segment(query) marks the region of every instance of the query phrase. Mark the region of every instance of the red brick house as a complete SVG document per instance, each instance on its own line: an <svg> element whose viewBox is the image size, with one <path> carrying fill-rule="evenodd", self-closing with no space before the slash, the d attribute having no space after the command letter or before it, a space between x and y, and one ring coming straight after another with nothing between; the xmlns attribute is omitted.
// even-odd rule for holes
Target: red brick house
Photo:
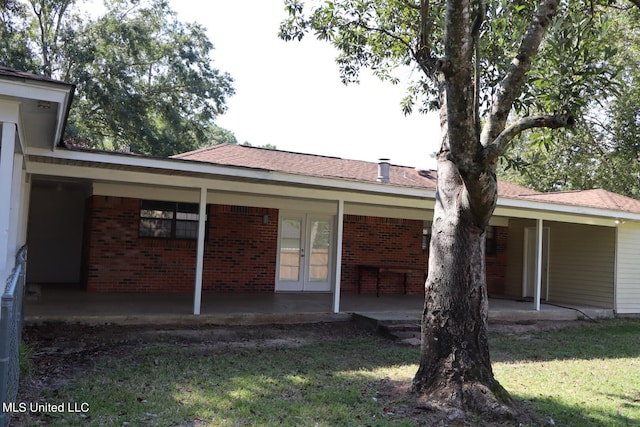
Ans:
<svg viewBox="0 0 640 427"><path fill-rule="evenodd" d="M435 172L399 166L224 144L167 159L67 147L59 141L73 86L22 76L19 82L0 71L0 96L0 112L15 111L16 115L3 115L3 154L11 147L14 161L0 160L12 182L9 200L24 201L0 215L0 225L24 230L2 244L9 256L26 241L29 245L28 280L33 283L74 283L95 294L107 292L193 292L195 314L199 313L202 292L247 294L283 292L332 293L334 311L339 311L341 294L421 294L428 257L429 227L435 202ZM487 278L489 294L609 308L619 313L640 313L640 202L601 190L544 194L501 181L498 204L487 236ZM16 106L42 98L51 91L49 110L33 108L37 115L24 116ZM51 138L31 132L9 132L4 129L35 129L42 120L51 125Z"/></svg>
<svg viewBox="0 0 640 427"><path fill-rule="evenodd" d="M207 204L206 211L202 290L219 292L331 291L334 284L330 274L335 263L335 214L330 207L302 211L303 201L289 209L285 200L262 207L252 199L240 204ZM195 278L198 205L182 202L102 195L92 195L86 200L83 239L84 257L83 274L80 278L90 292L187 292L192 290ZM341 291L422 294L428 258L429 211L390 216L371 207L363 206L351 213L345 213L342 222ZM346 180L378 182L378 165L366 162L232 145L223 145L175 157L185 159L252 168L260 164L271 170L301 174L337 175ZM488 286L491 293L504 294L508 230L505 226L493 226L487 246ZM412 168L390 165L390 182L431 190L435 189L435 172L425 172L420 174ZM510 191L528 191L505 183ZM398 269L378 272L377 266ZM184 227L184 235L180 235L180 226ZM146 226L157 228L151 232Z"/></svg>

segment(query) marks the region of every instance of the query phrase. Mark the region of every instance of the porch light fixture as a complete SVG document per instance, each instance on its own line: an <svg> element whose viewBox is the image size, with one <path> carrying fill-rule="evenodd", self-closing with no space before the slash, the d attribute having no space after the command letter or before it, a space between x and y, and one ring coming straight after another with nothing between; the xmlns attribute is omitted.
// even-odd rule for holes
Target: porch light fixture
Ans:
<svg viewBox="0 0 640 427"><path fill-rule="evenodd" d="M268 214L264 214L262 218L262 222L264 226L265 225L269 224L269 216Z"/></svg>
<svg viewBox="0 0 640 427"><path fill-rule="evenodd" d="M40 109L47 110L51 108L51 102L47 101L40 100L37 104L38 109Z"/></svg>

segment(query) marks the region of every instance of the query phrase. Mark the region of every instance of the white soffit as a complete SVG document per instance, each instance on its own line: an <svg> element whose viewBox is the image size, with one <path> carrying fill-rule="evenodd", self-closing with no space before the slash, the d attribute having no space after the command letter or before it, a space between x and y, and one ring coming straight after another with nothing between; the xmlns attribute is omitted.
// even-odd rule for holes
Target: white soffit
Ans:
<svg viewBox="0 0 640 427"><path fill-rule="evenodd" d="M28 155L50 157L60 160L61 164L30 162L30 173L54 176L70 176L106 182L124 182L165 186L218 189L215 180L225 180L225 191L242 191L243 185L237 180L248 180L258 182L272 190L284 185L316 188L326 198L348 200L347 193L362 193L355 202L365 203L368 199L374 203L388 204L388 200L374 200L368 198L417 198L415 207L432 208L435 200L435 190L421 188L403 187L386 184L361 182L343 179L292 174L261 169L238 167L175 159L153 158L117 153L98 153L57 149L53 152L29 147ZM501 197L498 201L494 216L549 220L615 227L621 221L640 221L640 215L621 211ZM72 162L86 162L92 165L74 166ZM166 173L157 173L143 169L155 169Z"/></svg>

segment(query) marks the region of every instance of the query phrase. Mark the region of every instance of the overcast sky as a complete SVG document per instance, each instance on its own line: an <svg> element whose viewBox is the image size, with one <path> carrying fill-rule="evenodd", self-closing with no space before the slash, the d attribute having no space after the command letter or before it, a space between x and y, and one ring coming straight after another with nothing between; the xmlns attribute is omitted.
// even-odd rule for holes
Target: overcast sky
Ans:
<svg viewBox="0 0 640 427"><path fill-rule="evenodd" d="M200 23L208 29L208 34L215 47L213 54L216 68L227 72L235 79L236 94L228 100L228 111L217 119L217 124L234 132L240 144L247 141L254 145L274 144L277 149L372 161L382 158L390 158L393 164L435 168L435 161L430 155L438 149L439 131L437 116L415 113L408 117L403 116L400 105L405 88L379 81L367 71L362 73L361 84L346 86L341 83L335 61L336 51L327 43L320 42L309 36L301 42L284 42L277 37L279 24L285 16L283 0L170 0L181 21ZM402 77L408 79L412 76L409 71Z"/></svg>
<svg viewBox="0 0 640 427"><path fill-rule="evenodd" d="M383 157L390 158L392 163L409 166L436 167L430 154L438 149L439 128L436 114L427 116L416 113L408 117L403 116L400 105L405 88L378 81L367 71L363 73L362 84L346 86L341 83L335 61L335 51L330 45L308 37L301 42L284 42L277 37L279 23L286 16L282 0L171 0L172 7L182 21L197 21L208 29L208 34L215 47L213 57L217 68L228 72L235 80L236 94L228 100L228 111L217 120L217 124L234 132L240 143L247 141L254 145L275 144L278 149L372 161Z"/></svg>

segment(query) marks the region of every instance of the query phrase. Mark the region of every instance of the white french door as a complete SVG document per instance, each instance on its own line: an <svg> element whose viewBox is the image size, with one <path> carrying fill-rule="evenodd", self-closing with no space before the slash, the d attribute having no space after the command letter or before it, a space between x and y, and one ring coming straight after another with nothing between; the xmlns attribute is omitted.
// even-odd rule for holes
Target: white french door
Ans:
<svg viewBox="0 0 640 427"><path fill-rule="evenodd" d="M302 213L284 213L280 214L278 246L278 260L276 276L276 291L284 291L301 292L305 291L320 292L331 292L331 267L332 263L333 223L332 217Z"/></svg>

